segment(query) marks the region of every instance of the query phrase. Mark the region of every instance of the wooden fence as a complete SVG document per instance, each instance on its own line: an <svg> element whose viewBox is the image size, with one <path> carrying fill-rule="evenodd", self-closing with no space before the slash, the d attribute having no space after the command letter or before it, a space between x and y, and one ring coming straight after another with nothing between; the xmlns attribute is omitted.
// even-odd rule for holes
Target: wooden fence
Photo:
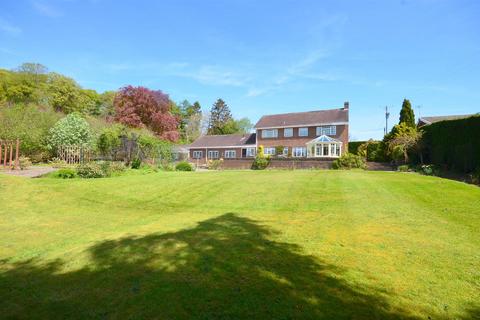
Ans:
<svg viewBox="0 0 480 320"><path fill-rule="evenodd" d="M57 155L59 159L64 161L69 164L78 164L91 161L92 153L90 148L83 146L79 146L73 145L71 146L60 146L57 151Z"/></svg>
<svg viewBox="0 0 480 320"><path fill-rule="evenodd" d="M0 167L3 163L3 169L20 169L19 160L20 140L18 139L16 140L0 140Z"/></svg>

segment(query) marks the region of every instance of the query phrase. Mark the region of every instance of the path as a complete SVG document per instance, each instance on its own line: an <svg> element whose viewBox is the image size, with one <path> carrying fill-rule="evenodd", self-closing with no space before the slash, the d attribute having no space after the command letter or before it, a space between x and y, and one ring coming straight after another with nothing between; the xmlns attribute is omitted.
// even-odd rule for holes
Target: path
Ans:
<svg viewBox="0 0 480 320"><path fill-rule="evenodd" d="M17 176L27 177L30 178L34 178L39 177L51 172L58 170L57 168L54 168L46 166L45 167L41 166L43 167L31 167L27 169L23 170L0 170L0 173Z"/></svg>

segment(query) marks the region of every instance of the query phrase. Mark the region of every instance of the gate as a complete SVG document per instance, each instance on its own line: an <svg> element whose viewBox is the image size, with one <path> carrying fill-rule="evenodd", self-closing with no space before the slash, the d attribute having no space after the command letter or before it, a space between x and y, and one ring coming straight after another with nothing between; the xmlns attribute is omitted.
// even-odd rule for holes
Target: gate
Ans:
<svg viewBox="0 0 480 320"><path fill-rule="evenodd" d="M15 140L0 140L0 167L3 163L3 169L19 169L19 158L20 140L19 139Z"/></svg>

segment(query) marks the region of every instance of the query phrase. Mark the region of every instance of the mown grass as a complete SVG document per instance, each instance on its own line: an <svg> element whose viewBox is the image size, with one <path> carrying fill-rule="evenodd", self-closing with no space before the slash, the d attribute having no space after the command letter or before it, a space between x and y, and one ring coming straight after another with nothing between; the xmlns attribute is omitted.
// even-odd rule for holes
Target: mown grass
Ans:
<svg viewBox="0 0 480 320"><path fill-rule="evenodd" d="M201 319L224 318L398 319L472 319L480 316L480 188L448 180L405 173L351 171L226 171L222 172L163 172L93 180L25 179L0 175L0 318L64 318Z"/></svg>

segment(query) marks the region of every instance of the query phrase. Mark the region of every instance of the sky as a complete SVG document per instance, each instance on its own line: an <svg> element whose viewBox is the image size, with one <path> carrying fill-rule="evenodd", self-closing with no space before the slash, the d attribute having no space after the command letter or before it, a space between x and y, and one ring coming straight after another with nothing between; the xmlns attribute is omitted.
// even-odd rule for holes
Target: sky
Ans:
<svg viewBox="0 0 480 320"><path fill-rule="evenodd" d="M256 122L262 115L343 107L344 100L350 102L350 140L361 140L382 137L385 124L384 110L387 105L391 112L389 127L397 121L403 98L409 98L417 116L480 113L480 0L383 0L379 1L341 0L304 1L300 0L191 0L135 1L123 0L0 0L0 68L12 69L24 62L38 62L55 71L73 78L84 87L99 91L114 90L126 85L143 86L168 93L174 101L199 101L206 112L219 97L226 101L236 118L247 117Z"/></svg>

